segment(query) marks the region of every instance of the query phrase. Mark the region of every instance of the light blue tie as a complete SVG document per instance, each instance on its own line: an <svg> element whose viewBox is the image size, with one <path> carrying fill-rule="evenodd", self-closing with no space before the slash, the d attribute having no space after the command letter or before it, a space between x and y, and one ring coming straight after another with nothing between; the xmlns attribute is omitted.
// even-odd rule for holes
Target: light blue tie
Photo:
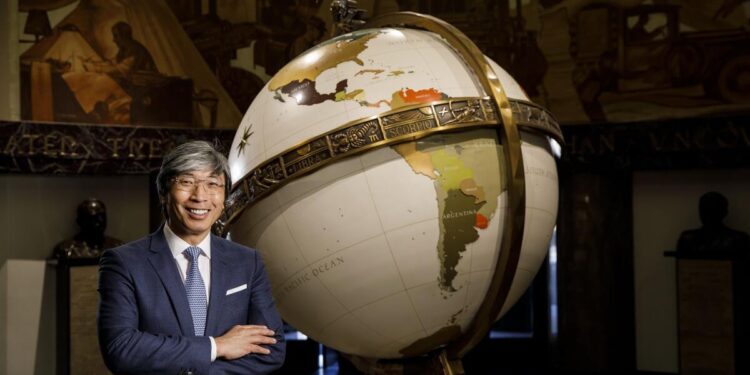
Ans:
<svg viewBox="0 0 750 375"><path fill-rule="evenodd" d="M198 247L190 246L183 253L187 255L190 263L186 277L185 286L189 305L193 320L195 336L203 336L205 331L207 310L207 302L206 289L198 267L198 259L202 250Z"/></svg>

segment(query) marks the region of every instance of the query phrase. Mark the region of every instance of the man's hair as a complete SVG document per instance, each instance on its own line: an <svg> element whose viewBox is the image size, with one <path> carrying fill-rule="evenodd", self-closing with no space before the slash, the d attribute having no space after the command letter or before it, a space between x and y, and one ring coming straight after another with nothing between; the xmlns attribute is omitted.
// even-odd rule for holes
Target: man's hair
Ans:
<svg viewBox="0 0 750 375"><path fill-rule="evenodd" d="M117 22L112 28L112 33L128 39L132 39L132 28L128 23L124 22L120 21L122 22Z"/></svg>
<svg viewBox="0 0 750 375"><path fill-rule="evenodd" d="M177 176L191 172L201 170L208 170L217 175L223 174L225 178L225 199L227 199L231 190L231 180L228 163L226 157L205 141L192 141L182 144L176 147L164 156L161 167L156 179L157 190L159 195L162 199L168 195L173 179Z"/></svg>

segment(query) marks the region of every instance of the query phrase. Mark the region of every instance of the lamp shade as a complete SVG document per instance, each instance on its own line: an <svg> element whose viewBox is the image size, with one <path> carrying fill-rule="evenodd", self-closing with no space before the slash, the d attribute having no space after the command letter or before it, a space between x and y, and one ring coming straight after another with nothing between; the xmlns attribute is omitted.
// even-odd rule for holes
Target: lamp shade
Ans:
<svg viewBox="0 0 750 375"><path fill-rule="evenodd" d="M37 36L47 36L52 34L52 30L51 28L49 19L46 11L42 10L35 9L29 11L27 19L24 28L24 34L31 34Z"/></svg>

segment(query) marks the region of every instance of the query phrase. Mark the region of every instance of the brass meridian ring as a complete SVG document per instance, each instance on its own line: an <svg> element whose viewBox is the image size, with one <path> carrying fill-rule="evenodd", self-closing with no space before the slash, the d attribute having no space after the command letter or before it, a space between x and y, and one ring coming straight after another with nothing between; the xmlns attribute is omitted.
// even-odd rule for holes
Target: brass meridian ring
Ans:
<svg viewBox="0 0 750 375"><path fill-rule="evenodd" d="M502 126L495 106L489 98L465 97L405 107L383 113L375 117L354 121L292 147L256 167L239 180L235 181L220 222L221 227L226 228L235 221L240 213L287 183L342 158L349 157L371 149L419 139L432 134L471 127L491 127ZM556 139L562 139L559 125L549 112L534 103L511 99L510 104L518 125L550 136Z"/></svg>

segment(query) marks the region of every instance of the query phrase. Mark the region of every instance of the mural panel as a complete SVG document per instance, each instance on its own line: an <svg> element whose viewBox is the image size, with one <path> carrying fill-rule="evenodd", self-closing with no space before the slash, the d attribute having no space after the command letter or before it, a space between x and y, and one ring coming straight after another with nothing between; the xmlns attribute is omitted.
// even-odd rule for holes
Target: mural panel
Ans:
<svg viewBox="0 0 750 375"><path fill-rule="evenodd" d="M461 29L490 57L511 73L534 101L550 109L562 123L641 121L749 112L750 101L750 0L703 1L699 0L477 0L455 1L433 0L360 0L369 17L392 11L415 11L440 17ZM203 1L183 0L81 0L77 8L21 56L23 116L28 120L171 125L206 127L236 127L243 112L271 75L300 53L330 36L332 27L327 1L305 0L258 1L254 0ZM20 10L31 13L49 3L65 4L71 1L53 0L19 0Z"/></svg>
<svg viewBox="0 0 750 375"><path fill-rule="evenodd" d="M37 41L20 56L22 91L22 117L29 120L42 121L201 127L236 127L241 118L241 114L215 76L168 6L163 1L133 0L81 0L76 8L52 29L50 34ZM39 0L19 0L19 10L27 9L31 16L33 6L41 7L46 2Z"/></svg>
<svg viewBox="0 0 750 375"><path fill-rule="evenodd" d="M542 0L479 1L449 2L436 0L416 1L402 0L397 2L402 9L429 13L453 23L473 39L487 55L496 60L516 78L533 100L551 110L562 123L636 121L701 116L709 114L747 112L750 106L750 3L745 0L702 1L696 0Z"/></svg>

